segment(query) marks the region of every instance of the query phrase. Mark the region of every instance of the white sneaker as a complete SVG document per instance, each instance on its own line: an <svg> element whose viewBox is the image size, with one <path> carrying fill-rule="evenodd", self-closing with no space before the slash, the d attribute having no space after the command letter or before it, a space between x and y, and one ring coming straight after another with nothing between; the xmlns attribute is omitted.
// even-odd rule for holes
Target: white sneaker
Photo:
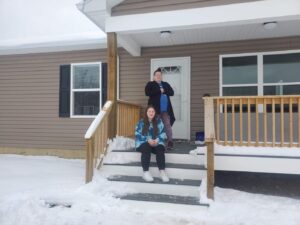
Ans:
<svg viewBox="0 0 300 225"><path fill-rule="evenodd" d="M165 171L166 170L160 170L160 176L163 182L169 182L169 179Z"/></svg>
<svg viewBox="0 0 300 225"><path fill-rule="evenodd" d="M143 178L146 182L153 182L154 180L152 176L149 171L144 171Z"/></svg>

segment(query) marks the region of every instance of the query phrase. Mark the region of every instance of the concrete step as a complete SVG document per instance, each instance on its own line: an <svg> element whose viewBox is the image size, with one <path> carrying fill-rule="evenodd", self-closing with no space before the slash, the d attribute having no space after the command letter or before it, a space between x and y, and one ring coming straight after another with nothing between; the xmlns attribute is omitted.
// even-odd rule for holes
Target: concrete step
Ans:
<svg viewBox="0 0 300 225"><path fill-rule="evenodd" d="M168 163L166 163L166 168L171 168L188 169L199 169L197 170L205 169L204 166L205 165L188 164L169 163ZM122 163L121 164L117 163L104 163L104 165L115 165L132 166L137 166L141 167L141 163L139 160L138 162ZM156 162L150 162L150 167L155 167L157 166Z"/></svg>
<svg viewBox="0 0 300 225"><path fill-rule="evenodd" d="M119 183L124 183L134 192L139 193L143 193L160 194L169 195L188 196L199 197L199 187L202 181L198 180L186 180L174 179L170 179L170 182L166 183L162 182L159 178L155 178L153 182L147 182L143 180L141 176L119 176L115 175L117 176L112 176L108 177L108 180L113 181Z"/></svg>
<svg viewBox="0 0 300 225"><path fill-rule="evenodd" d="M161 179L157 178L154 178L154 180L152 183L158 184L162 184L171 185L169 184L176 185L194 186L199 187L201 184L201 180L181 179L169 179L171 180L167 183L162 182ZM141 176L132 176L118 175L114 175L116 176L112 176L108 177L108 180L113 181L118 181L131 182L148 183L150 182L146 182Z"/></svg>
<svg viewBox="0 0 300 225"><path fill-rule="evenodd" d="M105 163L111 163L120 164L134 162L140 162L141 158L141 153L134 151L112 151L105 157L104 162ZM165 155L166 164L167 163L187 164L204 165L204 159L205 159L204 155L197 155L185 154L169 153ZM156 158L154 154L152 154L151 157L151 162L156 162Z"/></svg>
<svg viewBox="0 0 300 225"><path fill-rule="evenodd" d="M190 151L195 149L198 147L197 146L191 147L193 148L189 147L188 149L180 149L175 147L173 150L169 150L164 153L169 154L189 154ZM137 152L133 147L132 149L122 150L112 150L112 152ZM198 155L205 155L202 153L198 153Z"/></svg>
<svg viewBox="0 0 300 225"><path fill-rule="evenodd" d="M197 165L186 167L183 166L178 168L173 165L173 167L169 167L167 163L166 169L167 175L168 173L169 178L181 179L182 180L188 179L195 180L200 180L206 176L206 169L202 166ZM116 164L105 164L101 167L100 171L103 175L108 176L116 175L135 176L142 176L143 172L143 170L139 163L130 163L128 164L124 164L120 165ZM159 177L159 171L156 165L152 164L149 169L149 170L154 177Z"/></svg>

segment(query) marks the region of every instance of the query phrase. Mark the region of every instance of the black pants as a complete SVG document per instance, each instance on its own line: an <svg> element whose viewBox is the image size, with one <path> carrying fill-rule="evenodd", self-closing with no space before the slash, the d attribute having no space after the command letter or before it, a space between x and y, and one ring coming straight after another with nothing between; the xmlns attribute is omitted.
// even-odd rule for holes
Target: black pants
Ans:
<svg viewBox="0 0 300 225"><path fill-rule="evenodd" d="M149 169L151 157L151 152L155 154L156 156L157 165L160 171L165 169L165 147L162 145L158 145L154 147L150 146L148 142L144 143L136 149L141 152L141 160L142 166L144 171L148 171Z"/></svg>

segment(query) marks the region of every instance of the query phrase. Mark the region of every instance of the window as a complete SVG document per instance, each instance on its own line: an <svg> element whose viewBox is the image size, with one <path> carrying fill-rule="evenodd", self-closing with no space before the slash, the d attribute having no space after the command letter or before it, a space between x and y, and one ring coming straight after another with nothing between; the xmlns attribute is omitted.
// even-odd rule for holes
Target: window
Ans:
<svg viewBox="0 0 300 225"><path fill-rule="evenodd" d="M300 53L294 53L290 54L285 54L267 55L263 56L263 80L264 84L263 91L264 95L296 95L300 94L300 73L299 75L300 67Z"/></svg>
<svg viewBox="0 0 300 225"><path fill-rule="evenodd" d="M220 57L220 66L221 70L220 79L220 96L244 96L267 95L296 95L300 94L300 77L299 73L300 69L300 51L290 51L288 52L272 52L251 54L235 55L225 55Z"/></svg>
<svg viewBox="0 0 300 225"><path fill-rule="evenodd" d="M102 86L101 77L101 63L77 63L75 64L71 64L71 99L70 103L71 111L71 117L93 117L99 113L100 106L102 105L101 90L101 84Z"/></svg>

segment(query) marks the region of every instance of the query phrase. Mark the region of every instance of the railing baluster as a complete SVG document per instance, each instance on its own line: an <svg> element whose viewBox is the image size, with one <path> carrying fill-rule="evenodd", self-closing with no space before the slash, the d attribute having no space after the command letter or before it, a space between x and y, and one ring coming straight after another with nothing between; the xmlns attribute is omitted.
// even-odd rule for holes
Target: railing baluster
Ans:
<svg viewBox="0 0 300 225"><path fill-rule="evenodd" d="M298 96L298 147L300 147L300 99Z"/></svg>
<svg viewBox="0 0 300 225"><path fill-rule="evenodd" d="M220 100L218 97L217 101L217 105L216 110L217 110L216 117L216 135L218 145L220 142Z"/></svg>
<svg viewBox="0 0 300 225"><path fill-rule="evenodd" d="M256 117L256 146L259 146L259 108L258 99L257 97L255 101Z"/></svg>
<svg viewBox="0 0 300 225"><path fill-rule="evenodd" d="M250 104L250 100L248 97L247 102L247 108L248 114L247 112L248 118L247 122L248 120L248 141L247 145L250 146L251 140L251 113Z"/></svg>
<svg viewBox="0 0 300 225"><path fill-rule="evenodd" d="M276 138L275 135L276 124L275 123L275 100L276 99L272 98L272 147L276 146L275 145L276 140L274 139Z"/></svg>
<svg viewBox="0 0 300 225"><path fill-rule="evenodd" d="M281 123L280 121L281 126L280 124L281 130L281 141L280 146L283 147L284 145L284 102L282 97L280 100L280 119Z"/></svg>
<svg viewBox="0 0 300 225"><path fill-rule="evenodd" d="M289 124L290 128L289 126L290 132L290 147L294 146L293 145L293 118L292 103L292 99L290 96L289 101Z"/></svg>
<svg viewBox="0 0 300 225"><path fill-rule="evenodd" d="M240 113L239 111L240 115L240 119L239 117L240 121L239 121L240 123L240 146L243 145L243 113L242 102L242 98L240 98L239 105Z"/></svg>
<svg viewBox="0 0 300 225"><path fill-rule="evenodd" d="M264 123L264 145L262 146L267 146L267 105L266 98L264 98L264 107L263 105L264 109L263 111Z"/></svg>
<svg viewBox="0 0 300 225"><path fill-rule="evenodd" d="M224 144L227 145L228 137L228 132L227 117L227 100L225 97L224 102Z"/></svg>
<svg viewBox="0 0 300 225"><path fill-rule="evenodd" d="M235 110L234 99L232 99L232 145L235 145Z"/></svg>

